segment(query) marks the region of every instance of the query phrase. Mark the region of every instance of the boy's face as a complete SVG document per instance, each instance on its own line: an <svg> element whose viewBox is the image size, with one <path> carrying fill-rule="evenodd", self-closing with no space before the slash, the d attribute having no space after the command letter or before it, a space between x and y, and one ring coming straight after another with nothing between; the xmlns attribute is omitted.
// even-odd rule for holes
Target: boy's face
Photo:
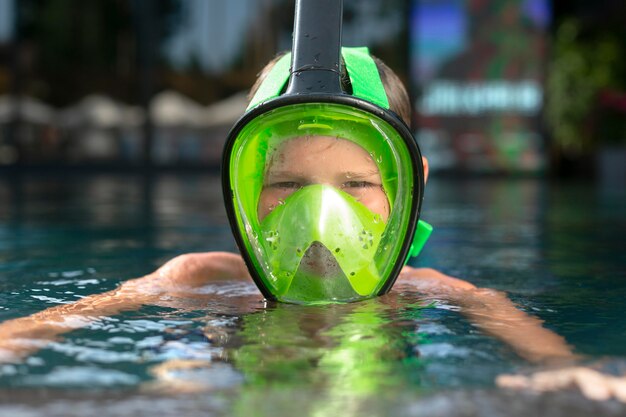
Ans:
<svg viewBox="0 0 626 417"><path fill-rule="evenodd" d="M390 212L388 198L383 188L379 170L371 155L360 146L348 140L324 136L315 136L311 137L298 137L284 142L272 156L266 173L258 207L258 216L260 221L290 195L304 186L315 184L328 185L352 195L372 212L380 215L385 222Z"/></svg>

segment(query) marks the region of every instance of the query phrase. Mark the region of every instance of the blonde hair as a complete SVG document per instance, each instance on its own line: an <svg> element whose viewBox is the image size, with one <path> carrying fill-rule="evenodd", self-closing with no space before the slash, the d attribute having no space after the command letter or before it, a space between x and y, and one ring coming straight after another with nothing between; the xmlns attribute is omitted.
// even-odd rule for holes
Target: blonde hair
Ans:
<svg viewBox="0 0 626 417"><path fill-rule="evenodd" d="M372 56L377 68L387 96L389 104L389 109L394 112L409 126L411 126L411 105L407 91L400 79L383 61L376 57ZM252 101L251 100L276 63L285 53L284 51L268 62L260 72L248 95L248 101ZM345 69L345 65L343 65L342 82L342 86L346 91L351 92L351 88L349 76Z"/></svg>

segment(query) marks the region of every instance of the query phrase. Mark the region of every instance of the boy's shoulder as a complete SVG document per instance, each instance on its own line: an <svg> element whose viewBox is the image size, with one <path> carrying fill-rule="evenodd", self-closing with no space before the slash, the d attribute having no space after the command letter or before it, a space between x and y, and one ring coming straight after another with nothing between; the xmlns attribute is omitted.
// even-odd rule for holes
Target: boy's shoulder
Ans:
<svg viewBox="0 0 626 417"><path fill-rule="evenodd" d="M457 278L449 276L441 272L431 268L416 268L405 266L402 270L398 278L398 283L406 283L417 287L421 290L427 290L447 288L449 289L470 290L476 289L476 286L467 281Z"/></svg>
<svg viewBox="0 0 626 417"><path fill-rule="evenodd" d="M192 286L201 286L208 282L217 280L250 279L250 276L243 260L240 255L227 252L205 252L203 253L190 253L178 256L169 261L156 271L159 276L175 282L181 284Z"/></svg>

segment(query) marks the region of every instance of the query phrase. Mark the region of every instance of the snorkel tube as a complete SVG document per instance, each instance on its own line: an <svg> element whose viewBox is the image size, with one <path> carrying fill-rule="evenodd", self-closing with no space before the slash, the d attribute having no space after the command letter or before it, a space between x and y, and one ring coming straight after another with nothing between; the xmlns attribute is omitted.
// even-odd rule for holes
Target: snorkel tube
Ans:
<svg viewBox="0 0 626 417"><path fill-rule="evenodd" d="M267 300L314 304L360 300L388 292L408 259L419 252L433 228L420 221L419 234L414 239L423 197L424 175L420 151L408 127L389 107L388 100L375 63L365 48L341 48L342 0L297 0L292 52L278 61L253 98L247 111L230 131L225 145L222 164L222 180L225 205L234 236L252 277ZM368 152L378 169L384 191L392 209L384 224L360 202L340 190L319 184L305 186L284 200L264 219L259 214L260 195L267 185L266 177L274 155L279 154L288 142L302 138L330 137L352 142ZM323 246L341 278L312 278L301 272L303 260L312 258L310 249L317 246ZM341 84L344 62L351 82L347 89Z"/></svg>

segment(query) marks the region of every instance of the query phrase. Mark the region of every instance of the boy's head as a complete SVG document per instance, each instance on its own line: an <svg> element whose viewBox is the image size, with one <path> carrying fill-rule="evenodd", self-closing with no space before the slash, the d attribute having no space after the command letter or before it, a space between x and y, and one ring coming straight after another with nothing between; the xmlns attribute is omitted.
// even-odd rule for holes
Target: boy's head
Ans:
<svg viewBox="0 0 626 417"><path fill-rule="evenodd" d="M249 111L232 130L225 149L225 197L238 243L255 280L266 296L279 300L310 303L358 300L388 291L409 253L421 202L424 176L419 151L407 126L410 116L408 96L398 77L379 60L374 60L365 48L343 48L346 70L341 77L341 90L326 91L321 80L311 86L306 84L298 92L287 86L287 80L294 76L288 65L288 57L279 57L266 66L252 90ZM320 92L309 93L310 88Z"/></svg>
<svg viewBox="0 0 626 417"><path fill-rule="evenodd" d="M375 64L377 70L389 103L389 109L399 116L407 126L412 127L412 113L410 99L407 90L397 74L380 59L373 55L370 56ZM248 95L248 101L251 101L276 64L286 53L281 53L267 63L260 72ZM345 61L341 60L344 64L342 67L341 82L344 90L350 92L352 88L350 78L346 70ZM422 157L425 181L427 180L429 171L428 160L424 157Z"/></svg>

